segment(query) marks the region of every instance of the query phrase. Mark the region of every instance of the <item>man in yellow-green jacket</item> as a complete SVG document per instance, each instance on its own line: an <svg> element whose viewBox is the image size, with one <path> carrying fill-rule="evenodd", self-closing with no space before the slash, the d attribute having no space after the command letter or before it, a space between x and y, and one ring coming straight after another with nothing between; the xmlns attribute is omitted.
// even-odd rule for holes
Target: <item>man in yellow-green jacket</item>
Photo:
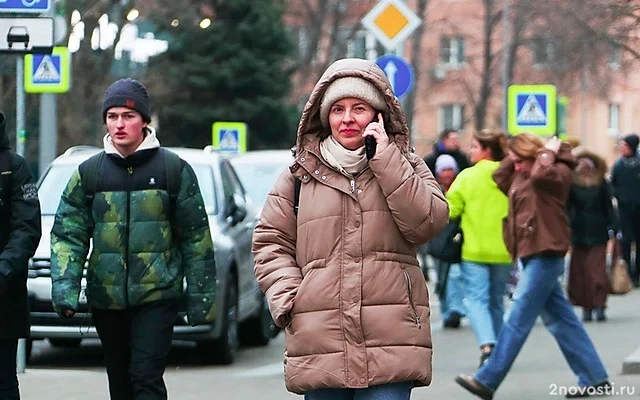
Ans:
<svg viewBox="0 0 640 400"><path fill-rule="evenodd" d="M504 147L505 137L501 132L484 131L474 134L470 152L473 166L462 171L456 178L446 195L450 208L450 219L461 218L461 228L463 232L462 259L461 269L465 287L465 297L468 316L481 352L480 366L489 358L502 323L504 311L503 301L512 265L512 261L504 242L502 225L508 214L508 199L497 186L492 177L505 154Z"/></svg>

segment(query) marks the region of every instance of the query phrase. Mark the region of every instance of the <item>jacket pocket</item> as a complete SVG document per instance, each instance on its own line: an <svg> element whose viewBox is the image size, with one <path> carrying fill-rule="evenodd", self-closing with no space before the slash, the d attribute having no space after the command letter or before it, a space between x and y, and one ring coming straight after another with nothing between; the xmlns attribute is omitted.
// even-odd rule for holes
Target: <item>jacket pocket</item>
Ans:
<svg viewBox="0 0 640 400"><path fill-rule="evenodd" d="M413 287L409 273L404 267L402 270L407 286L407 291L410 309L412 313L412 316L415 321L418 328L421 329L422 327L419 315L413 301Z"/></svg>
<svg viewBox="0 0 640 400"><path fill-rule="evenodd" d="M317 269L326 267L326 260L327 259L323 258L321 259L317 259L309 262L301 268L301 271L303 278L313 269Z"/></svg>

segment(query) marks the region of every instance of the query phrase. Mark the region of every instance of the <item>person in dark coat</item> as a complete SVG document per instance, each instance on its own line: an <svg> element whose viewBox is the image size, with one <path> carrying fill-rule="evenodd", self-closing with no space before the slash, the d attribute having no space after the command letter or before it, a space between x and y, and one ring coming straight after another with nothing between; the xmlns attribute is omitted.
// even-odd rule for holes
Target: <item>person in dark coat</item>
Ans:
<svg viewBox="0 0 640 400"><path fill-rule="evenodd" d="M0 316L0 400L16 400L20 399L16 371L16 357L18 338L26 338L29 334L29 321L26 284L28 273L28 261L34 254L41 236L41 228L40 205L34 178L25 159L9 149L9 141L5 131L6 120L4 114L0 113Z"/></svg>
<svg viewBox="0 0 640 400"><path fill-rule="evenodd" d="M573 174L573 179L568 204L568 208L572 231L572 251L568 282L568 295L571 303L583 308L583 321L591 321L594 311L598 321L606 320L605 309L609 286L606 268L606 245L609 239L618 228L612 201L612 196L608 183L605 178L607 168L604 160L593 153L587 152L582 152L577 155L578 164Z"/></svg>
<svg viewBox="0 0 640 400"><path fill-rule="evenodd" d="M440 155L447 154L452 156L456 162L460 171L470 166L469 160L466 154L460 150L460 143L459 136L456 130L452 129L447 129L440 133L438 142L434 145L433 152L423 159L434 176L436 175L436 166L435 168L436 161Z"/></svg>
<svg viewBox="0 0 640 400"><path fill-rule="evenodd" d="M636 256L635 264L631 264L631 245L636 242L636 248L640 250L640 159L637 154L638 146L640 139L637 134L631 134L624 137L619 143L619 149L621 156L616 162L611 172L611 185L617 201L620 222L622 255L629 267L629 273L636 288L640 286L640 257Z"/></svg>

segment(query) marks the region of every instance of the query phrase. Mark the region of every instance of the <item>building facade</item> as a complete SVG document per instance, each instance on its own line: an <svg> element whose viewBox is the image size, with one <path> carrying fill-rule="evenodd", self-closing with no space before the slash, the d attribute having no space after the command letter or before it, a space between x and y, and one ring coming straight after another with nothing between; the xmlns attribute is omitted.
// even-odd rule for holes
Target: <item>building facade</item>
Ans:
<svg viewBox="0 0 640 400"><path fill-rule="evenodd" d="M504 51L515 29L512 25L505 35L504 27L494 17L500 13L492 13L493 25L490 35L486 35L487 27L484 0L429 0L424 14L420 49L418 54L412 54L416 32L400 48L388 52L360 23L363 17L378 1L353 1L311 2L313 9L308 9L309 2L290 1L287 22L291 28L305 64L299 68L294 81L294 99L302 106L315 82L329 63L338 58L351 57L373 59L385 53L396 53L418 66L414 88L412 140L418 154L424 156L429 153L440 131L447 128L460 129L464 150L468 149L471 133L479 127L502 129ZM634 62L623 62L614 50L611 56L603 58L596 74L587 69L566 71L561 62L563 56L560 41L533 30L524 33L525 38L513 56L512 84L555 84L559 94L568 98L566 126L568 136L578 137L584 147L599 154L611 163L617 158L616 145L620 136L640 129L640 73L631 68ZM408 6L418 13L419 0L406 0ZM484 110L482 122L477 121L480 109Z"/></svg>

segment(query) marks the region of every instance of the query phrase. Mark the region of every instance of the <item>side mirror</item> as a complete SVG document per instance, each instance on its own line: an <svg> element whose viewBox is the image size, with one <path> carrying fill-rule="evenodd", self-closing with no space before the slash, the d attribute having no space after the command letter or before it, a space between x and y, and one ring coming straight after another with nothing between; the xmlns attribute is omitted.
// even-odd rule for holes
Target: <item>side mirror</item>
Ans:
<svg viewBox="0 0 640 400"><path fill-rule="evenodd" d="M248 212L246 203L242 197L237 194L235 194L228 200L229 208L228 218L230 218L232 224L236 224L241 221L245 218Z"/></svg>

